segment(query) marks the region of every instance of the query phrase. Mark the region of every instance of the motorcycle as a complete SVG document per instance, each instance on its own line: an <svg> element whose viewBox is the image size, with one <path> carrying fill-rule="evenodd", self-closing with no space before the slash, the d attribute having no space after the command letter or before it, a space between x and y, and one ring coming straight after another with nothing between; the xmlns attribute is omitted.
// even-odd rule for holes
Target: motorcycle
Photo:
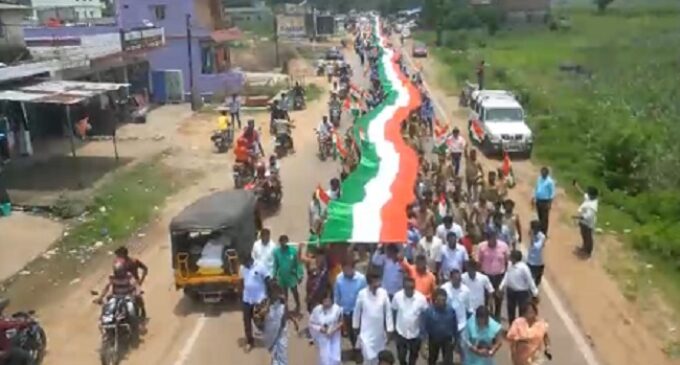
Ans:
<svg viewBox="0 0 680 365"><path fill-rule="evenodd" d="M262 183L252 182L248 184L243 188L246 190L253 191L258 199L258 203L263 205L266 208L275 208L280 206L283 194L280 183L277 178L269 177L266 182Z"/></svg>
<svg viewBox="0 0 680 365"><path fill-rule="evenodd" d="M293 106L294 110L303 110L307 107L306 106L305 100L303 95L297 95L294 97L294 101Z"/></svg>
<svg viewBox="0 0 680 365"><path fill-rule="evenodd" d="M133 307L137 318L141 318L138 306L135 305L135 299L130 296L112 296L103 304L99 324L101 336L100 360L102 365L118 365L124 357L125 352L139 344L140 330L139 325L132 322L130 317L129 306ZM93 295L99 295L95 292L92 292Z"/></svg>
<svg viewBox="0 0 680 365"><path fill-rule="evenodd" d="M330 120L333 125L337 128L340 124L341 114L341 110L339 106L332 106L330 109Z"/></svg>
<svg viewBox="0 0 680 365"><path fill-rule="evenodd" d="M211 137L211 141L212 141L218 153L223 153L227 151L233 142L233 134L230 128L225 131L218 130L214 131Z"/></svg>
<svg viewBox="0 0 680 365"><path fill-rule="evenodd" d="M253 176L254 172L251 164L240 163L238 162L233 165L232 175L234 184L234 188L239 189L243 188L253 180Z"/></svg>
<svg viewBox="0 0 680 365"><path fill-rule="evenodd" d="M274 130L276 130L275 143L274 150L276 155L279 159L285 156L289 151L293 149L292 137L291 133L290 128L294 127L293 122L289 122L284 120L276 120L273 125L279 126ZM285 124L288 127L284 127Z"/></svg>
<svg viewBox="0 0 680 365"><path fill-rule="evenodd" d="M318 152L319 158L323 161L332 156L335 160L336 158L333 149L333 145L332 138L322 136L321 132L315 130L317 136Z"/></svg>
<svg viewBox="0 0 680 365"><path fill-rule="evenodd" d="M10 321L13 322L13 326L5 331L7 338L12 344L28 352L32 359L34 364L40 364L44 358L47 346L47 339L45 331L37 320L35 311L31 310L24 312L16 312L10 316ZM10 302L6 301L0 305L0 314L6 305Z"/></svg>

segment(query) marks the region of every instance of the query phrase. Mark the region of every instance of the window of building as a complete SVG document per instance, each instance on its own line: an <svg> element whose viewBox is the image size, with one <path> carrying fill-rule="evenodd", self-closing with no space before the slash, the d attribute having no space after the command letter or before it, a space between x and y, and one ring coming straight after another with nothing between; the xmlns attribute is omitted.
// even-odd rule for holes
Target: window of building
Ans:
<svg viewBox="0 0 680 365"><path fill-rule="evenodd" d="M152 5L151 8L156 20L165 20L166 16L166 6L164 5Z"/></svg>

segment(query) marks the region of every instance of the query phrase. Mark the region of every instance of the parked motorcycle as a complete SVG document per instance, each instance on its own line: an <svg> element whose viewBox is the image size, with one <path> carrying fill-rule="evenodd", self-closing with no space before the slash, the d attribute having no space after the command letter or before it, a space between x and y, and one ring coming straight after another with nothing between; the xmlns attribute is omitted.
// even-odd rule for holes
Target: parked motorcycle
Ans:
<svg viewBox="0 0 680 365"><path fill-rule="evenodd" d="M5 331L7 338L12 344L28 352L36 365L41 363L45 356L47 345L47 339L45 331L37 320L35 311L30 310L25 312L17 312L11 315L9 320L14 325ZM5 300L0 303L0 316L9 302L9 300Z"/></svg>
<svg viewBox="0 0 680 365"><path fill-rule="evenodd" d="M223 153L227 151L233 142L233 134L230 128L225 131L218 130L214 131L211 137L211 141L212 141L218 153Z"/></svg>
<svg viewBox="0 0 680 365"><path fill-rule="evenodd" d="M130 311L131 307L136 314L137 318L141 318L138 307L135 304L135 299L130 296L112 296L103 304L101 313L99 326L101 334L100 360L102 365L118 365L124 357L125 352L139 344L140 331L139 324L131 320ZM99 295L95 292L92 292L93 295Z"/></svg>

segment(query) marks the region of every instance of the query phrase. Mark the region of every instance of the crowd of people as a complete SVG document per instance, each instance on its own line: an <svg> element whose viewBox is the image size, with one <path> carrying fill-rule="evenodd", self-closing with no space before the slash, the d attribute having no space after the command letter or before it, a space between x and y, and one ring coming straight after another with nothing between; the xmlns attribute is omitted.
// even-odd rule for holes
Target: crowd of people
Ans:
<svg viewBox="0 0 680 365"><path fill-rule="evenodd" d="M536 365L551 357L547 322L539 317L538 299L544 268L543 252L546 246L550 208L555 195L555 184L547 168L542 169L534 194L535 217L530 217L527 232L508 192L512 185L507 168L486 171L479 160L477 151L470 146L457 128L446 134L446 145L430 152L423 149L439 124L435 117L433 102L420 82L418 72L411 77L420 88L423 105L403 123L403 137L419 154L419 169L415 192L416 200L408 208L408 242L391 242L368 245L341 243L325 245L300 244L294 247L284 234L274 243L268 229L263 230L242 270L244 281L244 325L249 350L253 347L252 322L261 323L266 345L272 354L273 364L288 364L286 327L291 322L297 329L302 305L298 286L306 277L305 302L309 318L305 333L318 350L318 364L323 365L340 365L344 337L354 360L370 365L395 363L395 356L387 348L392 340L396 345L396 358L400 365L416 365L422 357L425 363L434 365L441 359L445 364L494 365L501 346L508 344L513 365ZM378 49L361 33L354 42L361 63L368 62L369 89L360 94L365 96L359 116L379 104L385 95L377 75ZM590 187L577 215L584 243L581 253L592 254L592 233L597 212L597 191ZM317 192L313 195L309 213L310 232L315 238L322 234L326 207ZM360 137L348 132L345 147L349 152L343 159L343 177L352 171L361 158ZM333 179L329 190L322 192L327 200L339 199L341 192L341 179ZM293 297L293 311L287 309L289 292ZM398 62L404 73L410 72L403 62ZM522 243L526 243L526 255L522 251Z"/></svg>

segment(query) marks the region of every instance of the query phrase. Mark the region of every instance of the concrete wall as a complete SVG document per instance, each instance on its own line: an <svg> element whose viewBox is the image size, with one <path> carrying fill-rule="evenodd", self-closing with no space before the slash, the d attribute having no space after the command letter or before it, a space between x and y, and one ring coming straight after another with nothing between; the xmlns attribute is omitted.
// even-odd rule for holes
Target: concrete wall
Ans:
<svg viewBox="0 0 680 365"><path fill-rule="evenodd" d="M0 25L0 45L23 45L24 41L23 28L18 24L21 24L23 19L27 14L27 12L23 10L0 10L0 21L2 25Z"/></svg>
<svg viewBox="0 0 680 365"><path fill-rule="evenodd" d="M90 60L122 52L122 46L119 33L107 33L109 34L85 35L80 37L81 42L81 46L39 47L29 47L32 56L37 59L49 59L53 58L65 61L74 62L80 62L84 60Z"/></svg>
<svg viewBox="0 0 680 365"><path fill-rule="evenodd" d="M119 28L115 25L101 26L78 26L60 27L52 28L43 26L39 27L28 27L24 28L24 34L27 39L33 38L62 37L77 37L85 35L91 35L113 33L117 33Z"/></svg>
<svg viewBox="0 0 680 365"><path fill-rule="evenodd" d="M244 76L241 72L233 71L215 74L201 74L201 51L199 41L194 38L192 46L193 74L197 91L202 94L206 94L231 93L240 91L244 82ZM185 92L189 93L190 89L188 58L186 38L182 39L167 39L166 46L152 51L147 56L152 70L181 70L183 75Z"/></svg>

